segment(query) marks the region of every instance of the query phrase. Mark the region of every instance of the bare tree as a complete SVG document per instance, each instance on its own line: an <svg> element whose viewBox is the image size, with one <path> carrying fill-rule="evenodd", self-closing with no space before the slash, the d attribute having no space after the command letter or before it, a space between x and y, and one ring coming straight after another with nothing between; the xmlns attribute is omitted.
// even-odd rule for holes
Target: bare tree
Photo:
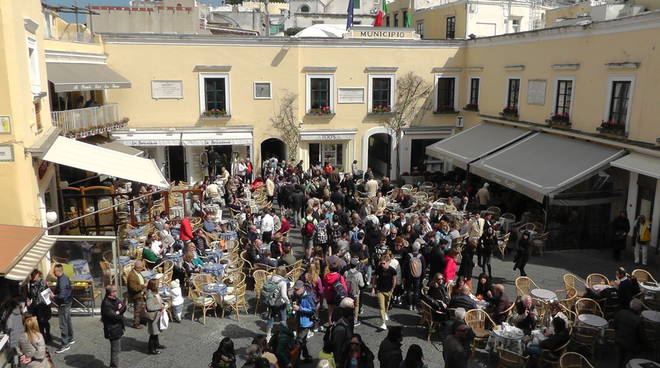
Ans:
<svg viewBox="0 0 660 368"><path fill-rule="evenodd" d="M398 180L400 176L400 141L402 134L404 128L412 125L417 121L421 120L425 113L430 107L430 101L428 99L433 89L432 85L413 72L409 72L397 81L396 101L392 110L392 114L388 119L383 121L383 125L394 135L394 142L396 150L396 179Z"/></svg>
<svg viewBox="0 0 660 368"><path fill-rule="evenodd" d="M296 157L300 140L300 130L296 116L296 107L295 103L297 98L296 94L287 91L280 100L279 109L278 113L270 119L273 125L280 133L282 139L287 146L289 160Z"/></svg>

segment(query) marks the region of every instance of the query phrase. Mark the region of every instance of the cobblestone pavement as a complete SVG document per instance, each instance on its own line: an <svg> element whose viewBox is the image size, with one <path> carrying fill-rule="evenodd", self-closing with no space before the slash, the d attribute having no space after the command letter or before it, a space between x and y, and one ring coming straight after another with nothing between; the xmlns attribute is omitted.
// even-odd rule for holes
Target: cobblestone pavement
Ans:
<svg viewBox="0 0 660 368"><path fill-rule="evenodd" d="M159 367L207 368L213 352L222 338L229 337L233 339L239 356L239 368L243 363L242 355L254 336L264 333L265 321L259 316L254 315L251 307L249 315L241 314L239 322L235 314L226 318L207 317L206 325L190 320L189 312L184 312L184 321L180 324L173 324L161 334L160 340L166 347L158 356L147 355L147 333L145 329L139 330L128 328L122 341L121 366L138 368ZM532 257L526 271L540 287L552 290L563 289L562 275L568 271L583 277L592 272L598 272L610 276L619 264L613 261L609 252L593 250L548 251L541 257ZM74 316L73 321L76 343L68 352L53 355L57 367L99 368L107 366L109 359L109 342L103 338L102 324L99 317L84 317ZM431 367L443 367L441 336L435 334L429 343L426 339L426 330L420 326L418 314L407 310L395 308L390 313L392 325L402 325L404 329L404 356L410 344L419 344L423 349L426 363ZM365 309L362 325L355 328L375 355L386 333L375 329L380 323L375 297L365 296ZM507 254L504 261L495 258L492 263L496 282L503 282L510 297L515 295L513 281L518 274L512 270L512 254ZM604 349L597 354L595 367L614 367L615 356L611 349ZM318 332L311 338L308 345L311 353L316 357L322 344L322 333ZM485 355L478 355L477 359L471 362L471 367L495 366L493 360L489 363ZM648 269L657 274L658 270L657 254L651 249L651 263ZM621 264L631 270L635 268L631 261L633 256L628 252ZM55 336L60 335L56 316L52 320L52 330ZM481 270L476 266L475 275ZM125 323L129 324L130 312ZM51 346L50 351L56 350Z"/></svg>

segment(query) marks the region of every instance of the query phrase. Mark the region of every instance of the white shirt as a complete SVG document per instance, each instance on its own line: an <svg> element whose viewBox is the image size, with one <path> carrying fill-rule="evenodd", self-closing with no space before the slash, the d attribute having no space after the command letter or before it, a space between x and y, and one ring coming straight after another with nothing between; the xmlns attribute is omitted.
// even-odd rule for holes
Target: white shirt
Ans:
<svg viewBox="0 0 660 368"><path fill-rule="evenodd" d="M150 247L154 254L158 257L160 257L162 252L161 243L162 245L161 241L155 240L151 242L151 247Z"/></svg>
<svg viewBox="0 0 660 368"><path fill-rule="evenodd" d="M248 167L244 164L240 162L237 165L237 169L238 175L242 176L246 174L247 168Z"/></svg>
<svg viewBox="0 0 660 368"><path fill-rule="evenodd" d="M261 232L272 232L274 228L274 217L269 214L265 214L261 220Z"/></svg>

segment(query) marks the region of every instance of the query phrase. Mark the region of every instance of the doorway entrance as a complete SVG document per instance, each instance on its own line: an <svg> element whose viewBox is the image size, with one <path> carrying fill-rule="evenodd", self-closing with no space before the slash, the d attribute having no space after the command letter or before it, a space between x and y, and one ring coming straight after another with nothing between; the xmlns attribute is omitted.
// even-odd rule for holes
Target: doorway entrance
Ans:
<svg viewBox="0 0 660 368"><path fill-rule="evenodd" d="M277 138L271 138L264 140L261 144L261 154L262 162L273 157L277 158L278 162L283 162L286 158L286 144L281 140Z"/></svg>
<svg viewBox="0 0 660 368"><path fill-rule="evenodd" d="M380 178L389 175L392 164L391 161L391 149L392 139L390 135L385 133L378 133L370 136L368 142L368 159L367 164L369 168L371 168L375 176Z"/></svg>
<svg viewBox="0 0 660 368"><path fill-rule="evenodd" d="M166 150L167 157L166 158L169 177L170 181L187 181L184 147L182 146L168 146Z"/></svg>

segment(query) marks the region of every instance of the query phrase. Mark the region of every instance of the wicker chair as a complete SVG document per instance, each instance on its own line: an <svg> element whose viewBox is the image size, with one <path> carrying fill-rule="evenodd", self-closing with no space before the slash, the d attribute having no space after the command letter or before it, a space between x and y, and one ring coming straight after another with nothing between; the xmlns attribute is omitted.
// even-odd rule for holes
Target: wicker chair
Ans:
<svg viewBox="0 0 660 368"><path fill-rule="evenodd" d="M639 283L646 282L657 282L654 278L648 271L641 269L636 269L632 271L631 275L637 279Z"/></svg>
<svg viewBox="0 0 660 368"><path fill-rule="evenodd" d="M225 295L222 299L222 316L224 319L225 309L228 308L232 311L236 311L237 321L240 321L240 315L239 311L243 308L247 314L248 312L246 298L246 284L242 282L242 284L234 288L232 292Z"/></svg>
<svg viewBox="0 0 660 368"><path fill-rule="evenodd" d="M257 314L261 298L261 292L266 279L270 273L265 270L257 270L253 272L254 285L255 299L256 299L254 312Z"/></svg>
<svg viewBox="0 0 660 368"><path fill-rule="evenodd" d="M568 342L556 349L552 350L543 349L539 358L537 366L540 368L545 367L559 367L560 362L560 358L566 351L570 343L570 339Z"/></svg>
<svg viewBox="0 0 660 368"><path fill-rule="evenodd" d="M499 320L502 321L506 321L511 317L513 310L515 307L516 303L514 302L506 309L498 314Z"/></svg>
<svg viewBox="0 0 660 368"><path fill-rule="evenodd" d="M576 302L578 298L578 293L576 289L572 287L569 286L566 290L562 290L554 291L559 295L563 293L567 294L566 295L565 298L561 298L559 299L559 303L564 307L570 310L573 310Z"/></svg>
<svg viewBox="0 0 660 368"><path fill-rule="evenodd" d="M485 311L478 309L473 309L465 312L465 323L471 328L475 335L472 344L472 350L474 351L479 345L483 345L487 342L489 335L489 330L496 326L494 322Z"/></svg>
<svg viewBox="0 0 660 368"><path fill-rule="evenodd" d="M114 284L116 283L115 275L112 271L112 264L109 262L105 261L101 261L100 260L99 265L102 271L103 284L105 285Z"/></svg>
<svg viewBox="0 0 660 368"><path fill-rule="evenodd" d="M216 300L209 294L207 294L195 287L191 287L189 291L189 298L191 299L193 308L191 316L191 320L194 320L195 312L196 309L201 309L203 317L203 324L205 324L206 316L208 310L213 310L217 318L216 306L217 307Z"/></svg>
<svg viewBox="0 0 660 368"><path fill-rule="evenodd" d="M486 209L486 212L492 214L492 215L494 219L498 219L502 213L501 209L500 208L495 206L491 206Z"/></svg>
<svg viewBox="0 0 660 368"><path fill-rule="evenodd" d="M575 306L575 311L578 316L582 314L593 314L602 317L604 316L603 312L600 306L597 301L589 298L581 298L576 301Z"/></svg>
<svg viewBox="0 0 660 368"><path fill-rule="evenodd" d="M577 324L573 330L572 338L573 350L577 350L584 351L589 353L590 357L593 357L595 351L596 343L600 337L601 331L600 329L588 326Z"/></svg>
<svg viewBox="0 0 660 368"><path fill-rule="evenodd" d="M498 347L497 349L499 360L497 368L522 368L526 366L529 357L523 356L511 351Z"/></svg>
<svg viewBox="0 0 660 368"><path fill-rule="evenodd" d="M593 273L589 275L588 275L586 279L586 283L587 287L591 288L595 285L600 284L609 285L610 282L608 278L604 275L597 273Z"/></svg>
<svg viewBox="0 0 660 368"><path fill-rule="evenodd" d="M563 280L566 291L567 290L571 287L577 290L582 289L586 287L586 282L575 275L573 274L568 273L563 275Z"/></svg>
<svg viewBox="0 0 660 368"><path fill-rule="evenodd" d="M516 277L515 284L518 296L529 295L531 290L539 288L537 284L530 278L525 276Z"/></svg>
<svg viewBox="0 0 660 368"><path fill-rule="evenodd" d="M421 326L427 326L427 341L430 341L431 336L436 329L436 328L440 326L440 322L434 318L434 312L433 308L423 301L420 301L420 310L421 316L419 324ZM437 330L440 331L440 329Z"/></svg>
<svg viewBox="0 0 660 368"><path fill-rule="evenodd" d="M560 368L594 368L594 366L582 355L578 353L572 352L565 352L560 358Z"/></svg>

